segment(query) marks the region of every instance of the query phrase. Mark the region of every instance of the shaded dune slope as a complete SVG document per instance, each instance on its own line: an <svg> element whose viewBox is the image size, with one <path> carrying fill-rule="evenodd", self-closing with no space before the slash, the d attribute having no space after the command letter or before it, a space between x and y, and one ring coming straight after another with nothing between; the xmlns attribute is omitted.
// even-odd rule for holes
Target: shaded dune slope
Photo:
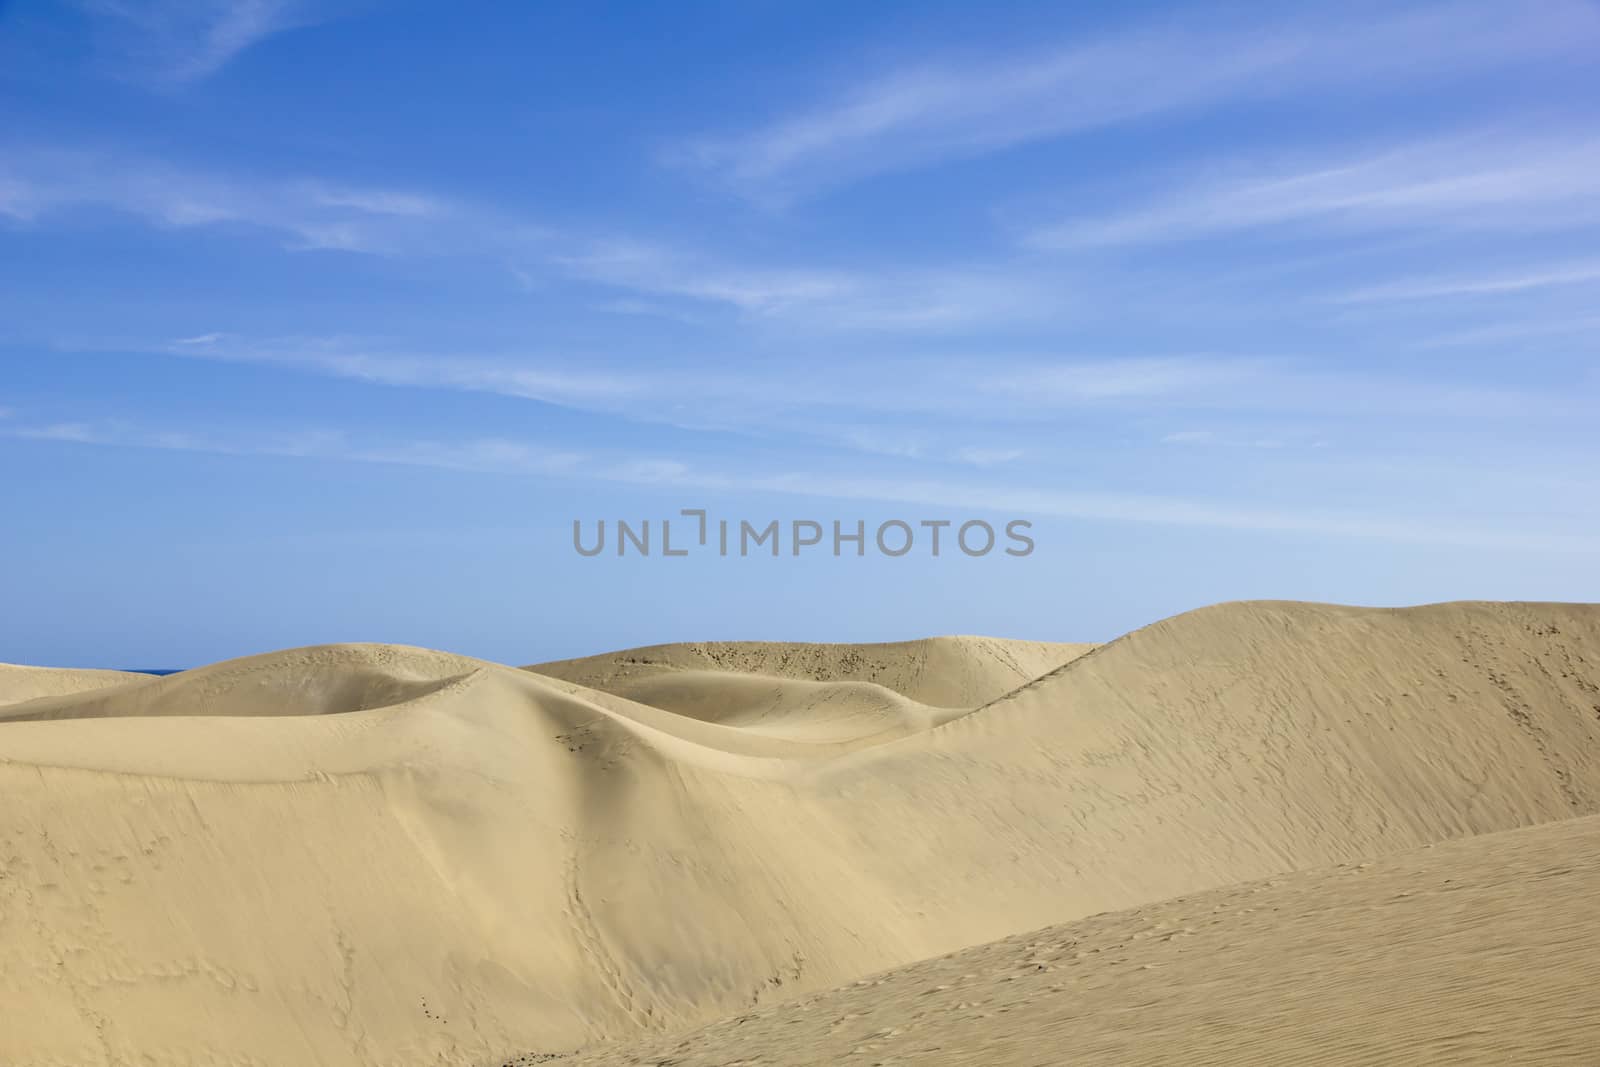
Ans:
<svg viewBox="0 0 1600 1067"><path fill-rule="evenodd" d="M875 683L852 681L816 681L751 674L682 669L616 680L609 691L614 695L700 721L716 723L759 734L824 744L854 745L877 742L927 729L965 713L959 709L925 705Z"/></svg>
<svg viewBox="0 0 1600 1067"><path fill-rule="evenodd" d="M1454 604L1400 611L1250 602L1203 609L1145 628L1073 660L1070 645L1008 651L1016 671L982 674L966 640L907 643L903 662L868 663L825 646L672 646L520 670L425 650L364 646L295 650L91 693L12 704L0 734L0 991L23 1022L0 1032L0 1062L98 1064L150 1053L163 1062L485 1063L688 1026L1037 927L1294 870L1346 863L1444 840L1600 812L1600 609L1576 604ZM928 668L950 649L961 666Z"/></svg>
<svg viewBox="0 0 1600 1067"><path fill-rule="evenodd" d="M650 1064L703 1067L749 1062L778 1067L854 1061L960 1067L1031 1063L1142 1064L1592 1063L1600 1041L1600 928L1593 911L1600 894L1600 817L1590 816L1416 849L1377 860L1247 883L1032 931L863 979L843 988L748 1012L693 1032L562 1059L574 1067Z"/></svg>

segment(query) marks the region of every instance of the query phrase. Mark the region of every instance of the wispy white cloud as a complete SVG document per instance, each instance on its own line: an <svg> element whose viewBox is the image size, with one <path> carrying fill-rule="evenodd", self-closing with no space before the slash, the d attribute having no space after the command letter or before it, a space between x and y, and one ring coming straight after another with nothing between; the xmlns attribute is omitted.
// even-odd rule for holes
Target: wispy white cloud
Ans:
<svg viewBox="0 0 1600 1067"><path fill-rule="evenodd" d="M1504 322L1445 333L1426 338L1417 345L1422 348L1469 346L1502 346L1511 343L1560 337L1567 344L1587 342L1591 345L1600 340L1600 315L1582 315L1578 316L1546 317Z"/></svg>
<svg viewBox="0 0 1600 1067"><path fill-rule="evenodd" d="M576 277L632 291L682 297L731 306L745 311L768 313L839 296L853 289L856 280L843 274L793 270L759 270L732 268L708 263L654 245L633 241L618 240L598 242L584 251L553 257L555 262Z"/></svg>
<svg viewBox="0 0 1600 1067"><path fill-rule="evenodd" d="M916 460L927 458L932 448L931 435L922 431L900 429L891 430L869 427L848 427L837 429L823 428L822 435L846 447L865 454Z"/></svg>
<svg viewBox="0 0 1600 1067"><path fill-rule="evenodd" d="M1023 448L1012 448L969 446L955 450L954 456L958 461L975 466L988 467L1010 463L1027 455L1027 450Z"/></svg>
<svg viewBox="0 0 1600 1067"><path fill-rule="evenodd" d="M28 219L37 211L34 203L37 193L31 184L9 174L4 170L0 170L0 216L10 217L16 219Z"/></svg>
<svg viewBox="0 0 1600 1067"><path fill-rule="evenodd" d="M1334 372L1293 360L1209 355L1103 358L1057 354L892 359L868 352L797 352L756 366L744 360L669 364L554 355L407 353L376 343L340 338L308 338L255 341L222 335L160 346L155 350L192 358L275 365L302 372L394 386L492 393L639 421L703 429L796 434L881 454L945 455L929 439L953 425L1005 423L1038 427L1069 413L1100 412L1124 417L1157 412L1255 412L1336 419L1408 416L1509 419L1583 417L1595 401L1592 387L1541 390L1488 382L1422 380L1354 371ZM911 422L863 428L863 418Z"/></svg>
<svg viewBox="0 0 1600 1067"><path fill-rule="evenodd" d="M588 305L591 309L608 315L645 317L663 319L692 325L703 324L708 320L706 316L675 302L629 297L620 297L597 300Z"/></svg>
<svg viewBox="0 0 1600 1067"><path fill-rule="evenodd" d="M1582 528L1558 531L1492 526L1451 516L1370 515L1294 509L1149 494L1074 491L1039 487L1001 487L943 482L916 482L838 478L794 474L741 481L735 488L836 499L857 499L1001 513L1342 538L1367 539L1403 543L1591 553L1600 552L1600 538ZM694 487L695 479L688 478L685 487ZM725 488L719 481L707 487Z"/></svg>
<svg viewBox="0 0 1600 1067"><path fill-rule="evenodd" d="M878 425L837 426L815 419L786 422L783 428L788 435L839 447L868 456L911 461L921 464L957 464L965 466L992 467L1013 462L1029 454L1026 448L988 444L955 445L950 442L951 427L928 426L924 424L903 425L887 420Z"/></svg>
<svg viewBox="0 0 1600 1067"><path fill-rule="evenodd" d="M79 422L53 422L43 424L8 427L4 430L6 436L24 439L76 443L109 443L103 431L99 430L87 423Z"/></svg>
<svg viewBox="0 0 1600 1067"><path fill-rule="evenodd" d="M1162 443L1186 445L1201 445L1213 443L1216 439L1216 435L1213 431L1203 430L1172 431L1161 438Z"/></svg>
<svg viewBox="0 0 1600 1067"><path fill-rule="evenodd" d="M406 217L425 217L438 215L442 207L437 199L413 193L406 193L389 190L359 189L324 185L307 187L305 191L312 203L325 207L349 209L364 215L382 215Z"/></svg>
<svg viewBox="0 0 1600 1067"><path fill-rule="evenodd" d="M506 270L522 291L540 294L554 282L593 285L605 293L591 305L607 313L655 315L694 323L718 313L803 325L812 330L939 332L981 325L1045 320L1072 306L1067 285L1050 270L1031 265L885 267L875 270L778 265L628 238L596 238L572 229L558 230L486 207L415 190L365 186L322 179L245 176L185 167L112 150L13 147L0 151L0 216L39 227L87 210L115 211L166 229L226 228L253 231L292 251L326 250L415 257L457 256Z"/></svg>
<svg viewBox="0 0 1600 1067"><path fill-rule="evenodd" d="M1574 136L1537 138L1488 133L1425 143L1268 174L1219 178L1207 175L1173 187L1153 201L1125 209L1072 218L1036 229L1026 237L1032 246L1050 248L1165 242L1281 226L1345 229L1390 229L1535 230L1600 224L1600 139L1591 133Z"/></svg>
<svg viewBox="0 0 1600 1067"><path fill-rule="evenodd" d="M448 247L451 240L474 243L483 233L508 232L444 199L405 191L344 185L317 180L244 177L180 167L124 153L95 150L11 148L0 155L0 214L24 223L39 223L52 214L81 208L123 212L151 225L170 228L247 227L272 233L288 247L298 249L337 249L378 253Z"/></svg>
<svg viewBox="0 0 1600 1067"><path fill-rule="evenodd" d="M1541 266L1517 272L1481 276L1446 276L1407 280L1353 290L1337 297L1340 302L1354 303L1417 300L1454 297L1470 297L1519 292L1600 282L1600 260Z"/></svg>
<svg viewBox="0 0 1600 1067"><path fill-rule="evenodd" d="M967 267L876 270L779 267L735 261L634 240L574 241L578 250L552 255L552 262L569 277L648 297L729 309L751 317L799 321L821 329L930 330L1045 317L1067 306L1062 284L1035 267L1026 269Z"/></svg>
<svg viewBox="0 0 1600 1067"><path fill-rule="evenodd" d="M779 415L808 419L849 412L987 421L997 418L1032 420L1083 407L1195 402L1205 393L1218 403L1248 395L1238 387L1261 374L1262 362L1204 357L1100 359L1078 358L894 359L800 354L761 366L724 363L670 366L553 356L412 354L338 337L263 341L230 338L226 334L175 342L162 350L187 357L276 365L300 371L386 385L494 393L590 411L698 427L729 428L773 425ZM872 440L884 452L886 431L831 435L842 442ZM902 435L891 440L900 454L923 447Z"/></svg>
<svg viewBox="0 0 1600 1067"><path fill-rule="evenodd" d="M1208 430L1183 430L1166 433L1159 438L1161 444L1193 447L1207 447L1265 449L1272 450L1288 448L1317 449L1328 448L1328 442L1317 435L1315 428L1294 425L1287 433L1267 435L1237 427L1226 431Z"/></svg>
<svg viewBox="0 0 1600 1067"><path fill-rule="evenodd" d="M836 501L910 504L941 509L1297 535L1406 543L1585 553L1600 553L1600 539L1579 515L1575 528L1528 528L1488 524L1456 514L1402 515L1325 511L1147 493L1127 493L1034 486L1003 486L935 480L911 481L793 471L775 474L706 469L667 456L596 456L501 438L454 441L362 442L336 430L256 437L145 429L128 422L99 424L75 422L0 427L0 437L83 445L414 466L708 492L775 494Z"/></svg>
<svg viewBox="0 0 1600 1067"><path fill-rule="evenodd" d="M417 354L372 349L360 343L340 338L295 338L261 342L236 338L218 331L175 341L165 349L173 354L227 362L265 364L316 374L389 386L489 393L586 410L605 410L618 403L658 399L649 380L625 373L598 373L546 360L515 360Z"/></svg>
<svg viewBox="0 0 1600 1067"><path fill-rule="evenodd" d="M1227 101L1284 95L1334 86L1360 92L1482 71L1510 62L1590 54L1600 39L1600 14L1580 0L1542 0L1511 6L1480 0L1402 12L1361 8L1299 12L1296 17L1264 21L1255 14L1228 22L1171 23L1003 58L951 58L907 64L841 90L834 99L738 134L701 137L676 146L669 159L702 170L751 195L781 198L819 186L954 156L969 155L1167 112L1196 111Z"/></svg>
<svg viewBox="0 0 1600 1067"><path fill-rule="evenodd" d="M19 422L0 427L0 437L57 443L229 455L272 457L405 465L455 470L546 475L559 475L576 470L590 458L581 452L501 438L485 438L450 441L356 441L346 432L320 429L285 433L247 434L189 430L153 429L129 420Z"/></svg>
<svg viewBox="0 0 1600 1067"><path fill-rule="evenodd" d="M274 35L325 20L332 14L329 4L315 4L300 0L80 0L80 6L96 19L101 44L117 71L128 76L161 84L179 85L210 77L243 52Z"/></svg>
<svg viewBox="0 0 1600 1067"><path fill-rule="evenodd" d="M1018 367L998 366L972 386L983 393L1015 403L1061 406L1132 399L1191 396L1235 388L1259 380L1268 368L1266 360L1186 356L1182 357L1139 357L1116 360L1044 362Z"/></svg>

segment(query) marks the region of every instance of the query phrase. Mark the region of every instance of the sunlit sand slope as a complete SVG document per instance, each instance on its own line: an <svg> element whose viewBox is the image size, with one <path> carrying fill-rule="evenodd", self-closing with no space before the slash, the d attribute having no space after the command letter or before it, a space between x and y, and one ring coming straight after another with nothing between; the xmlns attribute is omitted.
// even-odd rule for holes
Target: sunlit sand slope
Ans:
<svg viewBox="0 0 1600 1067"><path fill-rule="evenodd" d="M4 709L8 705L38 698L82 693L104 688L120 686L148 679L148 675L108 670L84 670L34 667L0 664L0 716L4 716Z"/></svg>
<svg viewBox="0 0 1600 1067"><path fill-rule="evenodd" d="M1357 861L1442 840L1600 812L1600 608L1466 603L1396 612L1252 602L1204 609L1144 629L1081 657L1041 652L1041 676L1018 687L996 676L958 691L923 641L905 644L906 662L856 670L850 653L766 645L758 662L698 659L669 669L557 677L414 648L341 646L283 652L73 696L34 696L0 726L0 1063L483 1064L681 1028L1032 928L1288 871Z"/></svg>
<svg viewBox="0 0 1600 1067"><path fill-rule="evenodd" d="M1053 1064L1593 1064L1600 1041L1600 818L1588 817L1424 848L1377 860L1239 885L1033 931L867 978L839 989L738 1015L692 1033L562 1059L574 1067L669 1064L675 1067L718 1067L738 1063L778 1067L857 1062L982 1067Z"/></svg>
<svg viewBox="0 0 1600 1067"><path fill-rule="evenodd" d="M481 661L421 649L373 645L349 645L306 648L249 657L162 677L105 673L124 680L121 686L82 692L58 691L63 694L7 703L6 675L0 673L0 720L20 721L65 718L102 718L136 716L287 716L344 713L403 704L484 665Z"/></svg>

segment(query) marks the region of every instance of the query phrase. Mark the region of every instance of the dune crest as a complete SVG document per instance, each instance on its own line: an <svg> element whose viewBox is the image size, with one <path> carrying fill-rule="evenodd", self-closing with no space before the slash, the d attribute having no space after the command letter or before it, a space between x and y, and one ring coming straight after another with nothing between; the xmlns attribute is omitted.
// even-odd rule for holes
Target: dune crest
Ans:
<svg viewBox="0 0 1600 1067"><path fill-rule="evenodd" d="M521 669L426 650L366 645L299 649L78 693L36 694L0 707L0 992L22 1023L0 1031L0 1061L102 1064L153 1054L162 1062L495 1063L679 1029L1025 931L1290 872L1353 863L1443 841L1600 813L1600 606L1457 603L1399 611L1256 602L1215 606L1160 622L1098 648L961 638L876 646L674 645Z"/></svg>
<svg viewBox="0 0 1600 1067"><path fill-rule="evenodd" d="M832 644L761 642L710 642L661 645L530 666L524 669L615 692L616 686L676 672L697 671L731 675L755 675L819 682L857 681L874 684L930 707L967 709L993 699L1093 649L1096 645L1013 640L968 636L955 636L879 644Z"/></svg>
<svg viewBox="0 0 1600 1067"><path fill-rule="evenodd" d="M136 683L147 679L151 676L122 671L39 667L5 664L0 664L0 716L7 706L35 699L72 695Z"/></svg>
<svg viewBox="0 0 1600 1067"><path fill-rule="evenodd" d="M121 684L109 680L105 687L88 692L74 691L0 704L0 720L33 721L62 718L103 718L137 716L283 716L337 714L407 703L447 681L476 669L480 661L424 649L379 645L313 646L238 659L166 676L125 675Z"/></svg>

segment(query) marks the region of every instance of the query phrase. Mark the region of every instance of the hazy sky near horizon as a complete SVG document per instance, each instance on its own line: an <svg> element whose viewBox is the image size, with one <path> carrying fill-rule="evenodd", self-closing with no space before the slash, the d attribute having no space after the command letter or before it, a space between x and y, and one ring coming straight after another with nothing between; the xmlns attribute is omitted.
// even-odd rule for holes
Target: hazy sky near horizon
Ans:
<svg viewBox="0 0 1600 1067"><path fill-rule="evenodd" d="M320 641L393 640L519 663L655 641L730 638L885 640L948 632L1093 641L1213 600L1271 597L1389 605L1464 598L1600 600L1600 12L1590 0L1338 4L458 4L260 0L13 0L0 14L0 661L165 668ZM570 524L666 518L692 506L750 521L1031 520L1037 549L1028 557L847 556L579 558Z"/></svg>

